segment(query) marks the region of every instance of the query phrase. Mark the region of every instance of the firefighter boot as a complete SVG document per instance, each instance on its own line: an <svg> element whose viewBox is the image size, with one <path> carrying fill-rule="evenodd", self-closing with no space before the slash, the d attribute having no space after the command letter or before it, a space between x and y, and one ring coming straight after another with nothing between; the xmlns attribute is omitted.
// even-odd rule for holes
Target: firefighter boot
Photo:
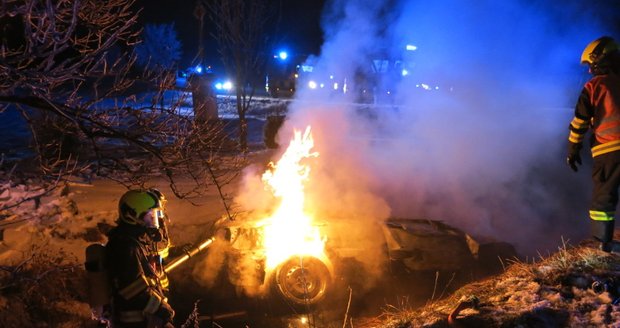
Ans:
<svg viewBox="0 0 620 328"><path fill-rule="evenodd" d="M617 245L618 243L612 241L613 237L614 225L615 220L605 221L591 220L591 226L592 236L597 240L601 242L601 250L606 252L610 252L614 251L616 252L620 251L620 245Z"/></svg>
<svg viewBox="0 0 620 328"><path fill-rule="evenodd" d="M608 252L619 253L620 255L620 242L612 240L612 241L607 242L605 243L601 243L600 249L604 251L610 253Z"/></svg>

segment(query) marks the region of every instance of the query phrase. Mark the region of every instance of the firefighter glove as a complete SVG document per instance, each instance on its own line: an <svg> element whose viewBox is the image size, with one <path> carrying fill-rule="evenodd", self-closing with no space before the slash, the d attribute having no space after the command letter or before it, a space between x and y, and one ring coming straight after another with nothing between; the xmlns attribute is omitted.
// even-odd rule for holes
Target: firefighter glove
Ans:
<svg viewBox="0 0 620 328"><path fill-rule="evenodd" d="M567 159L567 163L573 171L577 172L578 170L578 165L582 165L582 160L580 155L580 151L582 147L583 146L579 143L575 143L569 142L569 146Z"/></svg>

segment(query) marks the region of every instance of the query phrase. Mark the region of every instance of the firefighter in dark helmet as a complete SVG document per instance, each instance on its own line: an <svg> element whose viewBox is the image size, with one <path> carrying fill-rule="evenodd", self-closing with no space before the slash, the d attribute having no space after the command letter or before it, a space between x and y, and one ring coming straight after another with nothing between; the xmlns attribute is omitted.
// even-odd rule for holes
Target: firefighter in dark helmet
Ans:
<svg viewBox="0 0 620 328"><path fill-rule="evenodd" d="M162 224L165 218L164 207L165 198L158 190L130 190L123 195L119 202L119 217L117 227L111 230L108 236L109 240L106 246L106 260L108 267L112 293L112 321L113 327L133 328L144 327L172 327L174 312L168 303L165 294L167 281L163 273L160 252L157 245L162 242Z"/></svg>
<svg viewBox="0 0 620 328"><path fill-rule="evenodd" d="M578 171L578 166L581 162L580 152L585 135L588 130L592 128L592 134L590 142L593 161L593 169L592 176L594 188L589 212L591 220L592 237L601 242L601 249L608 252L620 250L618 243L612 241L614 228L616 207L618 203L618 189L620 185L620 58L619 47L615 40L606 36L595 40L586 46L581 57L581 63L589 65L589 71L592 77L585 85L578 99L575 110L575 114L570 124L569 145L568 150L567 163L574 171Z"/></svg>

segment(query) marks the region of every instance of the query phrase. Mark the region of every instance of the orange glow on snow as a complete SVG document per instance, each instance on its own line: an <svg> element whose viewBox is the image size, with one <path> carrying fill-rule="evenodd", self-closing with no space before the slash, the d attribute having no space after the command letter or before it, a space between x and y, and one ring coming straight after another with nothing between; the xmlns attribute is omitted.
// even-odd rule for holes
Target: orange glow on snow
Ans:
<svg viewBox="0 0 620 328"><path fill-rule="evenodd" d="M317 152L311 152L314 145L309 125L302 136L301 131L296 130L289 146L277 164L270 163L270 169L263 174L262 178L266 188L272 191L274 196L280 200L278 207L270 217L263 220L258 225L263 227L263 244L266 256L266 269L271 270L292 256L314 256L320 259L325 257L324 251L325 239L321 237L318 227L312 224L313 219L304 207L304 183L309 177L310 167L302 162L302 160L318 156Z"/></svg>

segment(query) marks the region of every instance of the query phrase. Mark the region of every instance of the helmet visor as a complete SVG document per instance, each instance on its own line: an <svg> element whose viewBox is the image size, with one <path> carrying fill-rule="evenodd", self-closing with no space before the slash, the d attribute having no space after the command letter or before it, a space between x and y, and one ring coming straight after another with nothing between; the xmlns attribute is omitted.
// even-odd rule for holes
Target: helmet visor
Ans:
<svg viewBox="0 0 620 328"><path fill-rule="evenodd" d="M164 217L164 211L160 208L153 208L146 212L144 218L144 225L146 228L150 228L159 229L160 225L160 219L161 221Z"/></svg>

